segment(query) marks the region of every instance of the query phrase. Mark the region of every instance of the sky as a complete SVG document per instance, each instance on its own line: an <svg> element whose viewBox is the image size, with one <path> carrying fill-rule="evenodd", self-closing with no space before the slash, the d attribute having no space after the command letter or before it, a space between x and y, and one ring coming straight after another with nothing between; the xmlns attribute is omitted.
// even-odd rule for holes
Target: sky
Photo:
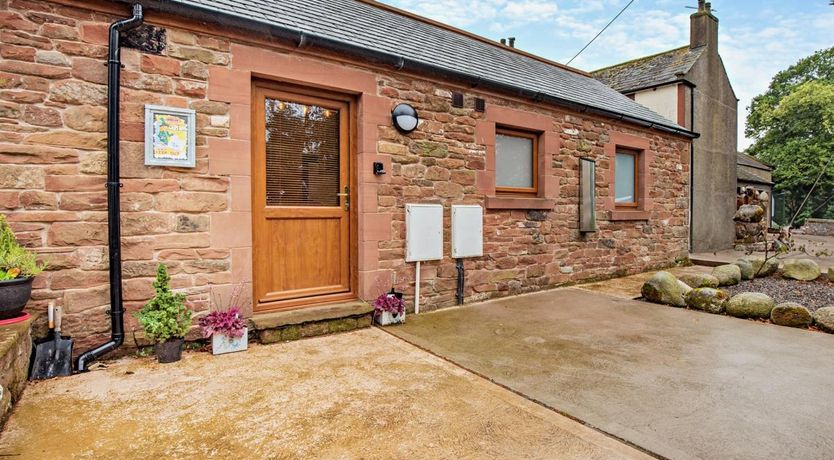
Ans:
<svg viewBox="0 0 834 460"><path fill-rule="evenodd" d="M777 72L820 49L834 46L834 6L829 6L829 0L713 0L712 7L719 20L719 50L739 102L739 150L745 149L753 141L744 137L745 120L751 99L766 90L771 79ZM392 5L466 30L496 40L502 37L516 37L516 47L565 64L627 4L629 0L382 0ZM685 7L697 5L697 0L636 0L592 45L570 64L584 70L592 70L689 44L689 16L694 10Z"/></svg>

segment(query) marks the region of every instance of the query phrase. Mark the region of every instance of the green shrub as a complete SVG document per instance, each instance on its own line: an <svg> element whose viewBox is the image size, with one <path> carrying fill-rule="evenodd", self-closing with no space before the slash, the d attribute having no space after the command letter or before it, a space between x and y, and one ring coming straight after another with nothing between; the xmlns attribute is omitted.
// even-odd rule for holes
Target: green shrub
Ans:
<svg viewBox="0 0 834 460"><path fill-rule="evenodd" d="M170 285L170 277L164 264L159 264L157 268L157 276L153 284L155 295L136 315L140 324L145 332L147 338L156 342L163 342L171 339L184 338L190 328L192 312L185 307L186 295L172 292Z"/></svg>
<svg viewBox="0 0 834 460"><path fill-rule="evenodd" d="M35 276L42 272L45 268L44 264L37 262L35 253L23 247L18 243L14 234L8 224L4 215L0 215L0 280L8 280L23 277L27 278Z"/></svg>

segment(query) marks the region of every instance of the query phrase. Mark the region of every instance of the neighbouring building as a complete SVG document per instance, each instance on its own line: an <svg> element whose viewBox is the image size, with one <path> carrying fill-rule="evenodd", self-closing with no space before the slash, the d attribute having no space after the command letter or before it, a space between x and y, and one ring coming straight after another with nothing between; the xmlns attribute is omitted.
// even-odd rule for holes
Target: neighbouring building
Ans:
<svg viewBox="0 0 834 460"><path fill-rule="evenodd" d="M582 280L598 279L670 265L687 254L691 131L692 123L670 121L582 72L465 32L370 1L340 0L266 0L250 1L145 1L144 26L124 34L121 55L121 225L127 345L138 328L132 314L153 294L151 283L158 262L169 265L174 287L187 293L194 310L206 310L211 299L243 282L254 301L244 312L259 318L292 313L309 306L373 298L394 286L413 304L415 266L405 261L405 203L442 203L446 222L444 259L422 263L422 306L427 309L454 305L458 271L449 251L449 205L463 203L484 206L484 257L465 259L467 301L534 291ZM0 13L0 205L20 239L47 259L51 268L36 280L30 309L39 310L54 299L66 309L65 331L76 338L79 351L103 339L109 330L107 211L105 187L108 25L131 14L128 1L6 0ZM196 160L194 167L145 165L145 106L160 106L195 110ZM579 231L580 160L595 160L596 232ZM421 121L414 131L404 135L392 125L392 109L403 102L415 108ZM712 58L695 67L711 73Z"/></svg>
<svg viewBox="0 0 834 460"><path fill-rule="evenodd" d="M737 152L737 205L744 204L748 197L755 193L760 203L764 204L766 213L766 222L768 227L772 226L773 210L773 194L772 167L764 163L753 157L742 152Z"/></svg>
<svg viewBox="0 0 834 460"><path fill-rule="evenodd" d="M594 77L667 118L700 134L692 143L691 216L691 251L698 252L721 250L732 247L734 239L733 216L735 212L736 194L737 100L718 50L718 20L713 13L709 2L699 0L698 9L690 18L690 44L686 46L619 64L592 72Z"/></svg>

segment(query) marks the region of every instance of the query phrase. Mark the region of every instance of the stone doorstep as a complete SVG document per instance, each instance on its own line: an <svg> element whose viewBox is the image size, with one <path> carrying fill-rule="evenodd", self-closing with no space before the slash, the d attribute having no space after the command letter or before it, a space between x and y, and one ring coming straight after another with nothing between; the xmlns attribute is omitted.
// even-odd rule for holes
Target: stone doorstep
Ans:
<svg viewBox="0 0 834 460"><path fill-rule="evenodd" d="M248 320L253 333L262 344L272 343L347 331L371 326L373 309L371 305L362 301L352 301L291 310L256 314Z"/></svg>

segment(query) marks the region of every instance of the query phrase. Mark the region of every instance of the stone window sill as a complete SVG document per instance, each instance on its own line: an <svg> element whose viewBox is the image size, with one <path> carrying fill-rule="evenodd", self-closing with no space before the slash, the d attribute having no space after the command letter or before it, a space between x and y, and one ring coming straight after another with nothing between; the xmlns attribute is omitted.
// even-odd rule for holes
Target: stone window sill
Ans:
<svg viewBox="0 0 834 460"><path fill-rule="evenodd" d="M651 214L647 211L639 210L618 210L620 209L610 211L609 220L612 221L634 221L649 220Z"/></svg>
<svg viewBox="0 0 834 460"><path fill-rule="evenodd" d="M487 196L485 199L485 207L488 209L513 209L536 210L551 210L555 204L555 200L537 197L522 197L500 196Z"/></svg>

